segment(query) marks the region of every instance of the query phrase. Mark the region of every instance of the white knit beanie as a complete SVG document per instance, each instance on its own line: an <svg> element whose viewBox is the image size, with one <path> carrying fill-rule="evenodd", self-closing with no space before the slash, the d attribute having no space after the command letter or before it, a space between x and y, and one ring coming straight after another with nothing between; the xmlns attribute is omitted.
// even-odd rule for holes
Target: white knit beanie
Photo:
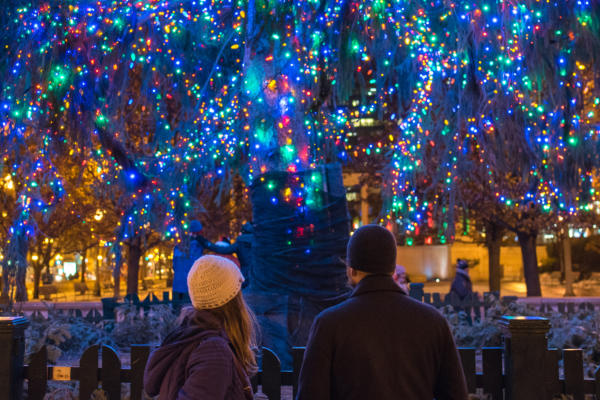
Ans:
<svg viewBox="0 0 600 400"><path fill-rule="evenodd" d="M190 298L194 307L198 309L213 309L225 305L237 295L241 288L242 284L245 280L239 268L231 261L223 257L211 255L207 255L201 257L195 261L188 275L187 280Z"/></svg>

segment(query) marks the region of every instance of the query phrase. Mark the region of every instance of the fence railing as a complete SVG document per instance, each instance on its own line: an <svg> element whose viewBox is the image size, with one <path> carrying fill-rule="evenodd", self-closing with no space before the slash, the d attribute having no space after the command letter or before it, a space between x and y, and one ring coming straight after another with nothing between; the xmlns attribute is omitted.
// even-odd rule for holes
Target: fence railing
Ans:
<svg viewBox="0 0 600 400"><path fill-rule="evenodd" d="M562 314L568 314L580 311L593 311L599 306L598 302L594 305L589 301L597 301L591 298L578 299L578 303L561 301L562 299L549 299L545 298L537 300L535 304L527 303L531 298L518 298L514 296L508 296L500 297L497 292L484 293L482 301L476 296L469 296L463 300L459 299L456 295L435 293L424 293L422 282L411 284L410 296L418 300L439 308L446 305L450 305L454 308L466 311L469 317L480 318L492 304L492 295L505 303L517 302L522 303L524 302L544 313L557 311ZM50 303L55 312L81 318L91 323L98 324L107 319L116 319L115 310L124 303L111 298L106 298L99 302L62 302ZM170 306L175 310L182 306L190 303L189 296L181 296L177 298L171 298L171 292L163 292L159 298L152 292L142 301L137 295L126 295L126 301L143 310L148 310L154 305L162 304ZM28 317L44 317L49 312L45 304L41 303L30 302L21 304L15 307L21 315Z"/></svg>
<svg viewBox="0 0 600 400"><path fill-rule="evenodd" d="M499 292L484 292L482 301L478 296L469 294L465 299L461 299L454 293L449 293L445 295L438 293L424 293L424 284L420 283L415 283L410 285L410 290L409 295L415 299L438 308L449 305L456 309L464 310L469 317L473 314L476 318L480 318L484 312L492 306L492 299L498 299L505 303L517 302L519 298L516 296L506 296L500 297ZM539 311L544 313L557 311L562 314L574 313L577 311L595 311L594 305L589 302L581 302L577 308L573 302L558 302L555 309L548 303L541 302Z"/></svg>
<svg viewBox="0 0 600 400"><path fill-rule="evenodd" d="M178 310L180 307L192 303L188 293L183 294L179 293L173 295L173 292L166 291L162 293L162 299L160 299L153 293L149 293L147 297L143 300L140 300L137 294L128 294L125 298L126 301L144 310L149 310L151 306L160 304L169 305L175 310ZM104 319L115 319L115 309L124 304L113 298L103 298L102 303L103 315Z"/></svg>
<svg viewBox="0 0 600 400"><path fill-rule="evenodd" d="M585 379L582 349L563 350L561 355L556 349L548 349L547 334L550 328L549 320L538 317L502 317L499 322L503 335L503 348L482 348L482 372L477 372L476 349L463 347L459 351L469 393L476 393L477 389L490 394L493 400L534 400L551 399L553 395L572 395L575 400L583 400L586 394L600 394L600 369L595 371L595 379ZM131 368L123 368L116 352L111 347L94 345L84 352L77 367L46 366L46 348L42 347L33 357L28 365L23 365L24 355L24 333L29 323L24 317L2 317L0 321L0 400L21 400L23 396L23 381L28 379L28 400L42 400L47 390L48 380L79 381L80 400L87 400L100 384L110 399L121 399L121 383L130 383L130 400L142 400L143 373L151 350L149 345L131 346ZM292 386L295 396L304 354L304 348L293 348L293 371L282 371L278 357L268 349L262 348L262 371L251 381L255 390L259 384L270 400L281 400L281 386ZM560 379L559 359L562 355L564 379ZM101 354L101 367L98 361Z"/></svg>

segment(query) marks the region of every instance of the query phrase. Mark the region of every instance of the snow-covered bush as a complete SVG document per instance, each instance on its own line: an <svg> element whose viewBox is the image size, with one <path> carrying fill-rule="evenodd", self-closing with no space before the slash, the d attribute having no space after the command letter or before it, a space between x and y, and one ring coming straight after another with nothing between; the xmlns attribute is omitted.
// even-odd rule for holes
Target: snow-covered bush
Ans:
<svg viewBox="0 0 600 400"><path fill-rule="evenodd" d="M472 324L468 323L467 314L463 311L456 311L450 305L440 308L450 325L458 347L474 347L478 349L485 347L501 347L502 343L501 333L497 321L503 316L537 316L549 318L551 326L548 336L548 348L557 348L560 354L563 349L582 349L585 369L589 377L593 377L593 373L600 363L600 335L598 331L598 320L600 316L600 311L580 311L570 314L561 314L557 312L549 313L543 313L530 306L520 303L513 303L507 304L500 301L494 301L492 305L487 311L484 318L474 320Z"/></svg>
<svg viewBox="0 0 600 400"><path fill-rule="evenodd" d="M137 307L131 304L125 304L116 309L117 321L111 320L106 320L100 325L95 325L81 318L58 313L49 305L48 310L48 318L37 316L29 317L30 325L26 332L26 364L43 345L47 346L49 364L55 364L59 362L64 365L76 364L85 349L95 344L112 346L119 354L129 353L132 344L144 344L159 345L169 332L175 328L174 324L176 316L172 309L165 305L157 305L151 306L150 310L141 313ZM122 362L129 362L125 357Z"/></svg>

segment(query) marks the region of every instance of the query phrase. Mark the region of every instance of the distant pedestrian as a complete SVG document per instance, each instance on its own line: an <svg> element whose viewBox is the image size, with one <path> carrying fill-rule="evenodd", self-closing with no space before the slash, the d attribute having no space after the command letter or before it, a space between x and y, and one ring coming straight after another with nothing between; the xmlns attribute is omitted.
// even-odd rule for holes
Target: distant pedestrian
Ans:
<svg viewBox="0 0 600 400"><path fill-rule="evenodd" d="M248 400L253 398L249 377L257 372L257 365L254 353L252 349L255 345L255 318L244 302L241 291L241 287L244 279L239 269L230 261L221 257L209 255L196 260L187 278L192 305L183 309L177 320L178 328L167 336L159 348L152 353L148 361L144 375L144 389L149 396L159 395L159 399L172 400Z"/></svg>
<svg viewBox="0 0 600 400"><path fill-rule="evenodd" d="M396 268L394 273L393 276L394 281L408 294L409 292L409 288L408 284L410 283L405 267L401 265L396 265Z"/></svg>
<svg viewBox="0 0 600 400"><path fill-rule="evenodd" d="M218 246L225 248L231 246L231 241L228 237L223 236L220 241L216 242L215 245ZM235 263L238 268L242 267L241 266L239 261L236 256L227 254L219 254L219 256L223 257L230 260Z"/></svg>
<svg viewBox="0 0 600 400"><path fill-rule="evenodd" d="M433 307L412 299L401 290L392 278L396 264L396 241L391 232L377 225L366 225L354 232L349 241L347 252L348 274L351 285L356 289L346 302L322 312L315 320L311 330L300 375L297 400L395 400L400 399L421 400L467 400L468 396L464 375L456 346L452 334L444 316Z"/></svg>
<svg viewBox="0 0 600 400"><path fill-rule="evenodd" d="M254 228L251 222L246 222L241 229L241 234L237 237L236 242L230 245L225 245L219 246L210 242L201 236L197 238L202 245L209 250L217 254L226 255L236 254L240 264L240 268L246 280L243 287L245 288L249 283L250 272L252 267L252 247L254 240Z"/></svg>
<svg viewBox="0 0 600 400"><path fill-rule="evenodd" d="M188 293L187 277L190 270L195 261L203 255L204 248L197 240L190 240L190 247L188 250L188 254L186 254L180 250L179 246L175 246L173 254L173 269L174 273L172 290L174 294L174 298L180 294ZM196 220L192 220L189 227L190 232L190 236L194 237L201 234L203 228L201 223Z"/></svg>
<svg viewBox="0 0 600 400"><path fill-rule="evenodd" d="M472 283L470 278L468 269L469 267L468 261L466 260L457 259L456 274L454 279L451 285L450 293L455 293L463 301L468 295L473 293L472 287Z"/></svg>

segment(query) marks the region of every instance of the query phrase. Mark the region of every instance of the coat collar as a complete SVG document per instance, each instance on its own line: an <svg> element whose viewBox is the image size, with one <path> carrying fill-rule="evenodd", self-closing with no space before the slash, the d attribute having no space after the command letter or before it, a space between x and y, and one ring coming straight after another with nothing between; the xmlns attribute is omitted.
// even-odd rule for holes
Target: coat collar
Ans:
<svg viewBox="0 0 600 400"><path fill-rule="evenodd" d="M405 294L403 290L397 285L391 276L387 275L371 275L362 279L357 285L350 297L354 297L365 293L381 291L391 291L398 292L402 294Z"/></svg>

